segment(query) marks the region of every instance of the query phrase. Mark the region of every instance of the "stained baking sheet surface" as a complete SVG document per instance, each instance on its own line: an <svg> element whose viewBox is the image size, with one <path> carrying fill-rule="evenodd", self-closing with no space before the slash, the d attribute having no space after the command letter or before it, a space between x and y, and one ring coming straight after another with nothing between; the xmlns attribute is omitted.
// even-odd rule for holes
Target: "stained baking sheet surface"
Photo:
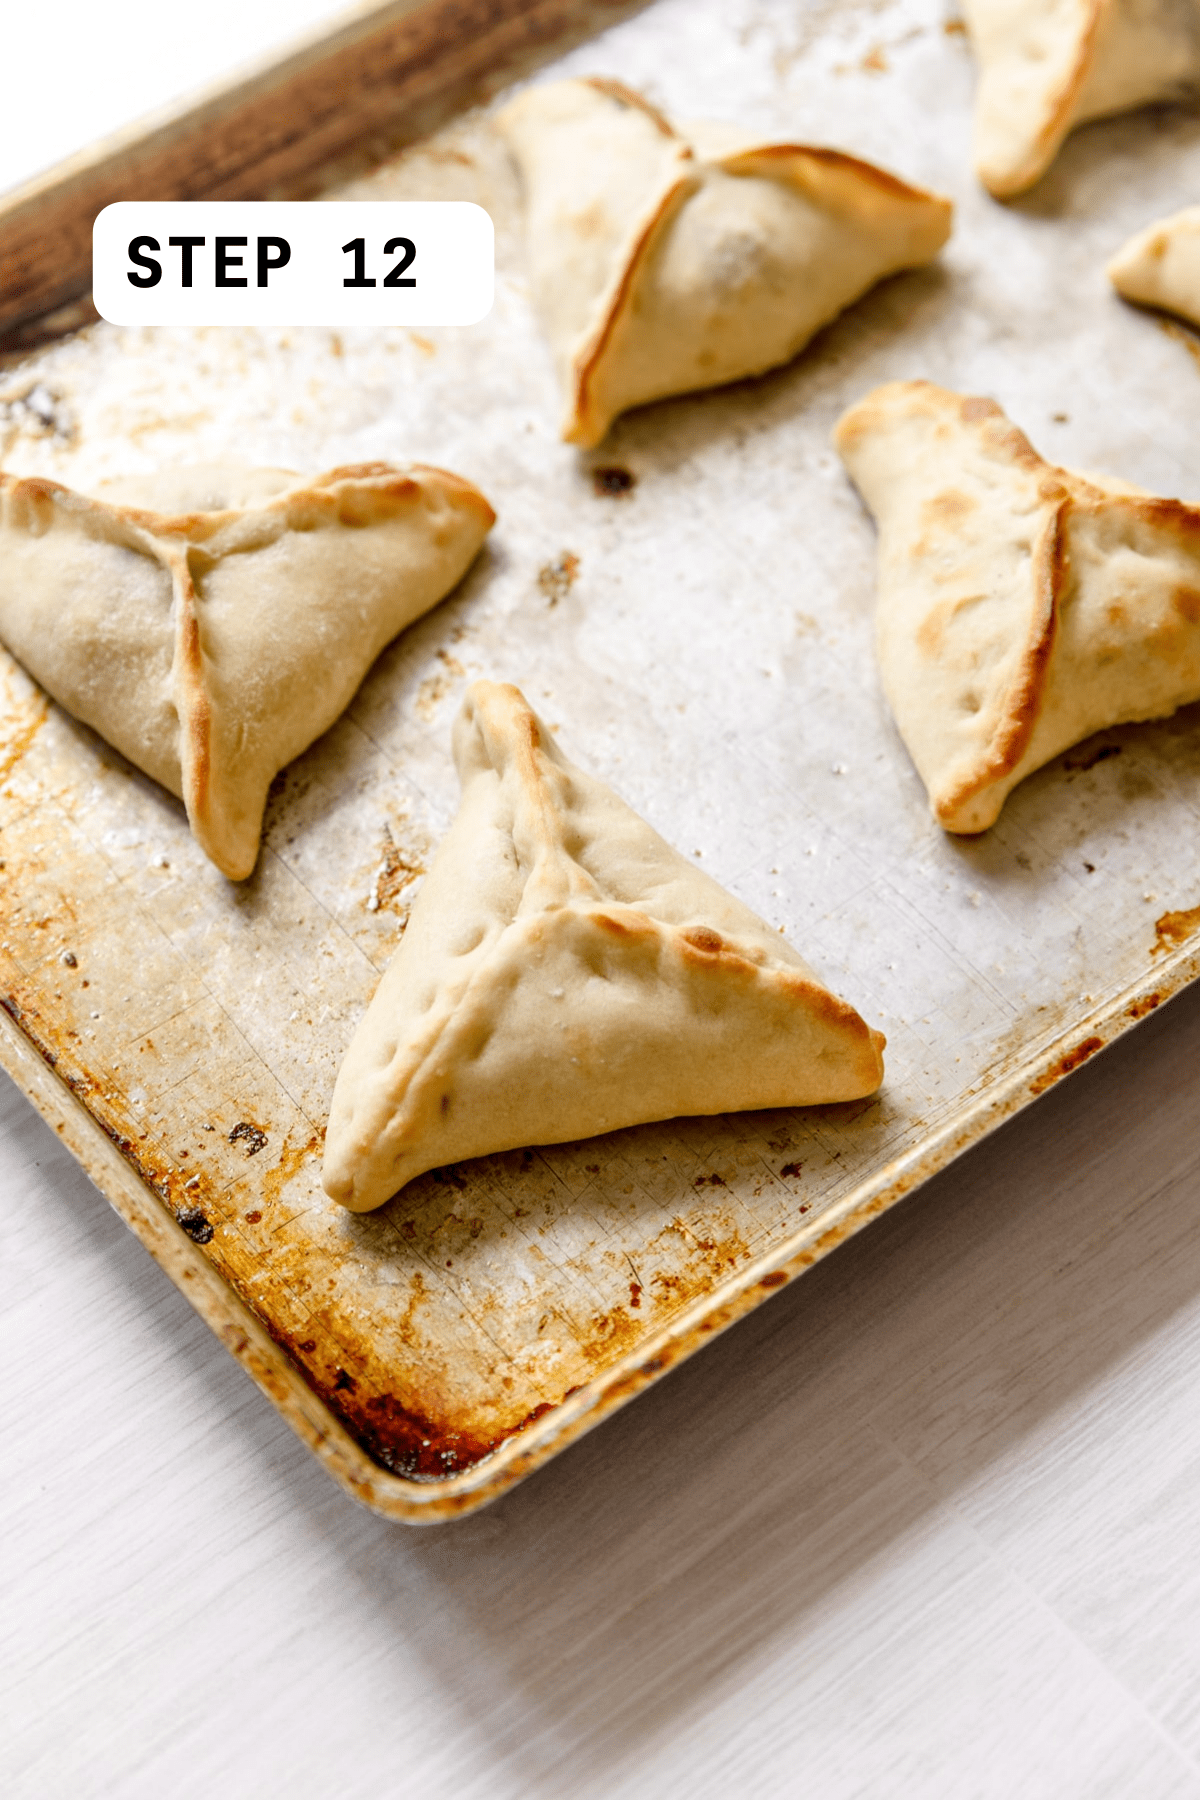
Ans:
<svg viewBox="0 0 1200 1800"><path fill-rule="evenodd" d="M487 322L465 331L89 330L0 376L3 465L86 488L104 476L227 455L309 471L376 458L436 461L477 480L500 512L491 543L456 594L384 653L343 720L275 784L259 871L234 888L192 844L179 805L51 705L11 661L0 664L0 992L9 1011L145 1180L188 1222L198 1254L290 1357L379 1478L366 1497L402 1515L483 1498L985 1129L1195 974L1189 938L1200 921L1200 721L1194 708L1163 724L1107 732L1022 785L982 840L942 835L882 704L871 654L874 532L828 443L837 414L879 380L919 375L996 397L1048 456L1195 498L1196 345L1187 332L1122 306L1103 279L1103 262L1130 231L1200 194L1200 119L1182 109L1150 112L1078 133L1033 199L1002 209L977 192L967 170L972 64L963 35L934 0L844 5L662 0L549 71L617 75L676 115L739 118L790 139L838 143L955 196L957 233L938 266L885 283L778 374L632 414L588 457L556 441L557 395L525 287L516 185L486 111L468 116L337 197L472 198L497 224L497 301ZM516 680L574 758L609 782L687 854L770 920L890 1039L882 1096L853 1106L669 1122L572 1145L499 1155L427 1176L378 1213L355 1218L325 1200L318 1184L321 1136L336 1070L457 802L449 726L471 677Z"/></svg>

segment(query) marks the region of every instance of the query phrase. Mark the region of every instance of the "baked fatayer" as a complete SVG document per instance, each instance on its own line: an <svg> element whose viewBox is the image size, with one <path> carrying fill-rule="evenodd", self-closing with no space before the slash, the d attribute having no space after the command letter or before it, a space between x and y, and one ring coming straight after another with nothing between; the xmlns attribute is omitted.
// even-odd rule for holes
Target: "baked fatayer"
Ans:
<svg viewBox="0 0 1200 1800"><path fill-rule="evenodd" d="M1130 238L1110 261L1107 272L1115 288L1126 300L1178 314L1193 324L1200 325L1200 206L1192 206L1155 222Z"/></svg>
<svg viewBox="0 0 1200 1800"><path fill-rule="evenodd" d="M461 806L416 899L401 942L350 1045L336 1083L326 1138L323 1181L328 1195L356 1212L377 1207L423 1171L482 1154L568 1140L668 1117L856 1099L874 1092L882 1080L884 1038L823 984L779 934L667 843L604 783L569 762L515 686L474 683L455 726L454 752L462 786Z"/></svg>
<svg viewBox="0 0 1200 1800"><path fill-rule="evenodd" d="M1080 740L1119 723L1161 718L1200 698L1200 509L1108 477L1073 473L1044 461L993 400L964 396L926 382L900 382L877 388L841 417L834 441L879 527L879 563L876 641L883 690L941 825L968 835L992 826L1016 783Z"/></svg>
<svg viewBox="0 0 1200 1800"><path fill-rule="evenodd" d="M1084 123L1177 97L1200 81L1200 0L962 0L966 21L979 66L974 127L974 164L981 182L998 198L1014 197L1034 185L1051 165L1069 132Z"/></svg>
<svg viewBox="0 0 1200 1800"><path fill-rule="evenodd" d="M184 802L193 834L217 867L234 880L249 876L257 860L266 796L274 775L334 723L386 642L452 590L473 560L494 520L492 508L473 484L437 468L370 463L304 478L289 471L218 466L162 472L112 483L90 498L46 479L0 475L0 640L53 697Z"/></svg>
<svg viewBox="0 0 1200 1800"><path fill-rule="evenodd" d="M526 195L528 260L534 297L556 362L564 398L563 438L585 447L597 445L619 413L646 402L755 375L793 358L820 328L887 275L931 261L950 235L951 203L841 151L770 139L723 124L672 125L640 95L610 80L563 80L527 89L500 111L499 122L521 171Z"/></svg>

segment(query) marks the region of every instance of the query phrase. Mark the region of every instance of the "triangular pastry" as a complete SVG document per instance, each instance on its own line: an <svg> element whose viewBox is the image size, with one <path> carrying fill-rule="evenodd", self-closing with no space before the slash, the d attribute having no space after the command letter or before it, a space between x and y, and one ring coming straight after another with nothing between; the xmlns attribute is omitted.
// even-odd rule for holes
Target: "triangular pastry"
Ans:
<svg viewBox="0 0 1200 1800"><path fill-rule="evenodd" d="M1162 717L1200 698L1200 508L1156 497L1119 480L1073 473L1043 461L992 400L966 397L921 381L881 386L841 417L834 440L879 527L878 659L884 691L940 823L954 833L976 833L992 825L1015 784L1079 740L1116 724Z"/></svg>
<svg viewBox="0 0 1200 1800"><path fill-rule="evenodd" d="M215 466L108 483L104 498L89 498L48 480L0 475L0 639L57 701L184 801L193 833L207 854L233 880L249 875L256 861L267 790L276 773L334 723L386 642L450 591L471 563L495 517L472 484L438 469L373 464L337 469L310 480L284 471Z"/></svg>
<svg viewBox="0 0 1200 1800"><path fill-rule="evenodd" d="M556 359L566 405L562 437L581 446L597 445L618 413L645 402L754 375L791 359L821 327L885 276L933 259L950 233L952 204L855 158L830 149L767 141L725 125L672 126L645 99L612 81L570 80L529 88L497 115L523 176L533 293Z"/></svg>
<svg viewBox="0 0 1200 1800"><path fill-rule="evenodd" d="M979 179L998 198L1012 197L1031 187L1047 170L1069 132L1083 123L1175 97L1200 79L1200 5L1197 0L963 0L966 21L980 69L974 124L974 162Z"/></svg>
<svg viewBox="0 0 1200 1800"><path fill-rule="evenodd" d="M455 728L454 751L462 785L461 806L414 905L403 939L350 1045L335 1088L325 1146L324 1187L353 1211L371 1210L425 1170L477 1155L579 1137L673 1116L846 1100L870 1094L881 1084L883 1038L822 984L776 932L670 846L608 787L568 762L515 687L479 681L471 688Z"/></svg>
<svg viewBox="0 0 1200 1800"><path fill-rule="evenodd" d="M1153 224L1129 240L1108 265L1108 274L1118 292L1128 300L1178 314L1195 324L1200 324L1200 206L1192 206Z"/></svg>

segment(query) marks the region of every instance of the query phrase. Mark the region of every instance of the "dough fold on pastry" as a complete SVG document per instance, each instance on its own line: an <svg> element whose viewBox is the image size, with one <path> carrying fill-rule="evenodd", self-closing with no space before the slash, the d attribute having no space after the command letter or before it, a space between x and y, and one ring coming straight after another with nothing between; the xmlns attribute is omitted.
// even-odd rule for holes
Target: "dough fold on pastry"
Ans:
<svg viewBox="0 0 1200 1800"><path fill-rule="evenodd" d="M951 203L835 150L768 141L724 125L672 126L640 96L612 81L566 80L525 90L497 116L524 178L532 290L555 357L566 404L562 437L587 448L598 444L618 414L641 403L754 375L791 359L816 332L885 276L932 260L951 233Z"/></svg>
<svg viewBox="0 0 1200 1800"><path fill-rule="evenodd" d="M1152 224L1129 240L1109 263L1107 272L1118 292L1128 300L1175 313L1195 324L1200 324L1200 206L1193 206Z"/></svg>
<svg viewBox="0 0 1200 1800"><path fill-rule="evenodd" d="M1200 509L1103 476L1084 476L1045 463L993 401L959 395L924 382L880 386L843 416L834 434L837 447L879 525L878 659L884 691L939 822L953 833L977 833L992 825L1014 785L1071 745L1115 724L1162 717L1200 698Z"/></svg>
<svg viewBox="0 0 1200 1800"><path fill-rule="evenodd" d="M0 639L56 700L184 802L192 831L209 857L233 880L248 876L256 863L267 791L275 774L334 723L385 643L449 592L465 572L495 518L489 504L469 482L438 469L366 463L306 479L289 472L218 465L111 482L93 499L47 480L0 475Z"/></svg>
<svg viewBox="0 0 1200 1800"><path fill-rule="evenodd" d="M1200 78L1200 3L1196 0L963 0L966 20L980 66L974 129L974 163L981 182L998 198L1014 197L1032 186L1047 170L1069 132L1080 124L1178 96Z"/></svg>
<svg viewBox="0 0 1200 1800"><path fill-rule="evenodd" d="M479 681L469 692L455 729L454 750L462 786L461 807L416 900L403 939L350 1045L334 1090L322 1178L327 1194L354 1211L370 1210L426 1170L477 1155L582 1137L643 1122L683 1115L847 1100L873 1093L881 1082L884 1039L823 985L774 930L671 847L603 783L569 763L515 687Z"/></svg>

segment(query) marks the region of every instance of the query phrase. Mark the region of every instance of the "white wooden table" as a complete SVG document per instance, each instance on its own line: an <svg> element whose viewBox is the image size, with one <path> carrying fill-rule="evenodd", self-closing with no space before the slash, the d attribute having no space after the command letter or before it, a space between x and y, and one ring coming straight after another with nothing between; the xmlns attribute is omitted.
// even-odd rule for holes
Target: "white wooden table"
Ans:
<svg viewBox="0 0 1200 1800"><path fill-rule="evenodd" d="M1185 996L561 1459L479 1517L419 1534L375 1520L332 1486L3 1076L0 1080L0 1226L8 1303L0 1318L7 1419L3 1480L4 1793L22 1800L311 1796L515 1797L785 1795L896 1800L1164 1800L1200 1794L1200 993ZM87 56L129 56L119 39Z"/></svg>

